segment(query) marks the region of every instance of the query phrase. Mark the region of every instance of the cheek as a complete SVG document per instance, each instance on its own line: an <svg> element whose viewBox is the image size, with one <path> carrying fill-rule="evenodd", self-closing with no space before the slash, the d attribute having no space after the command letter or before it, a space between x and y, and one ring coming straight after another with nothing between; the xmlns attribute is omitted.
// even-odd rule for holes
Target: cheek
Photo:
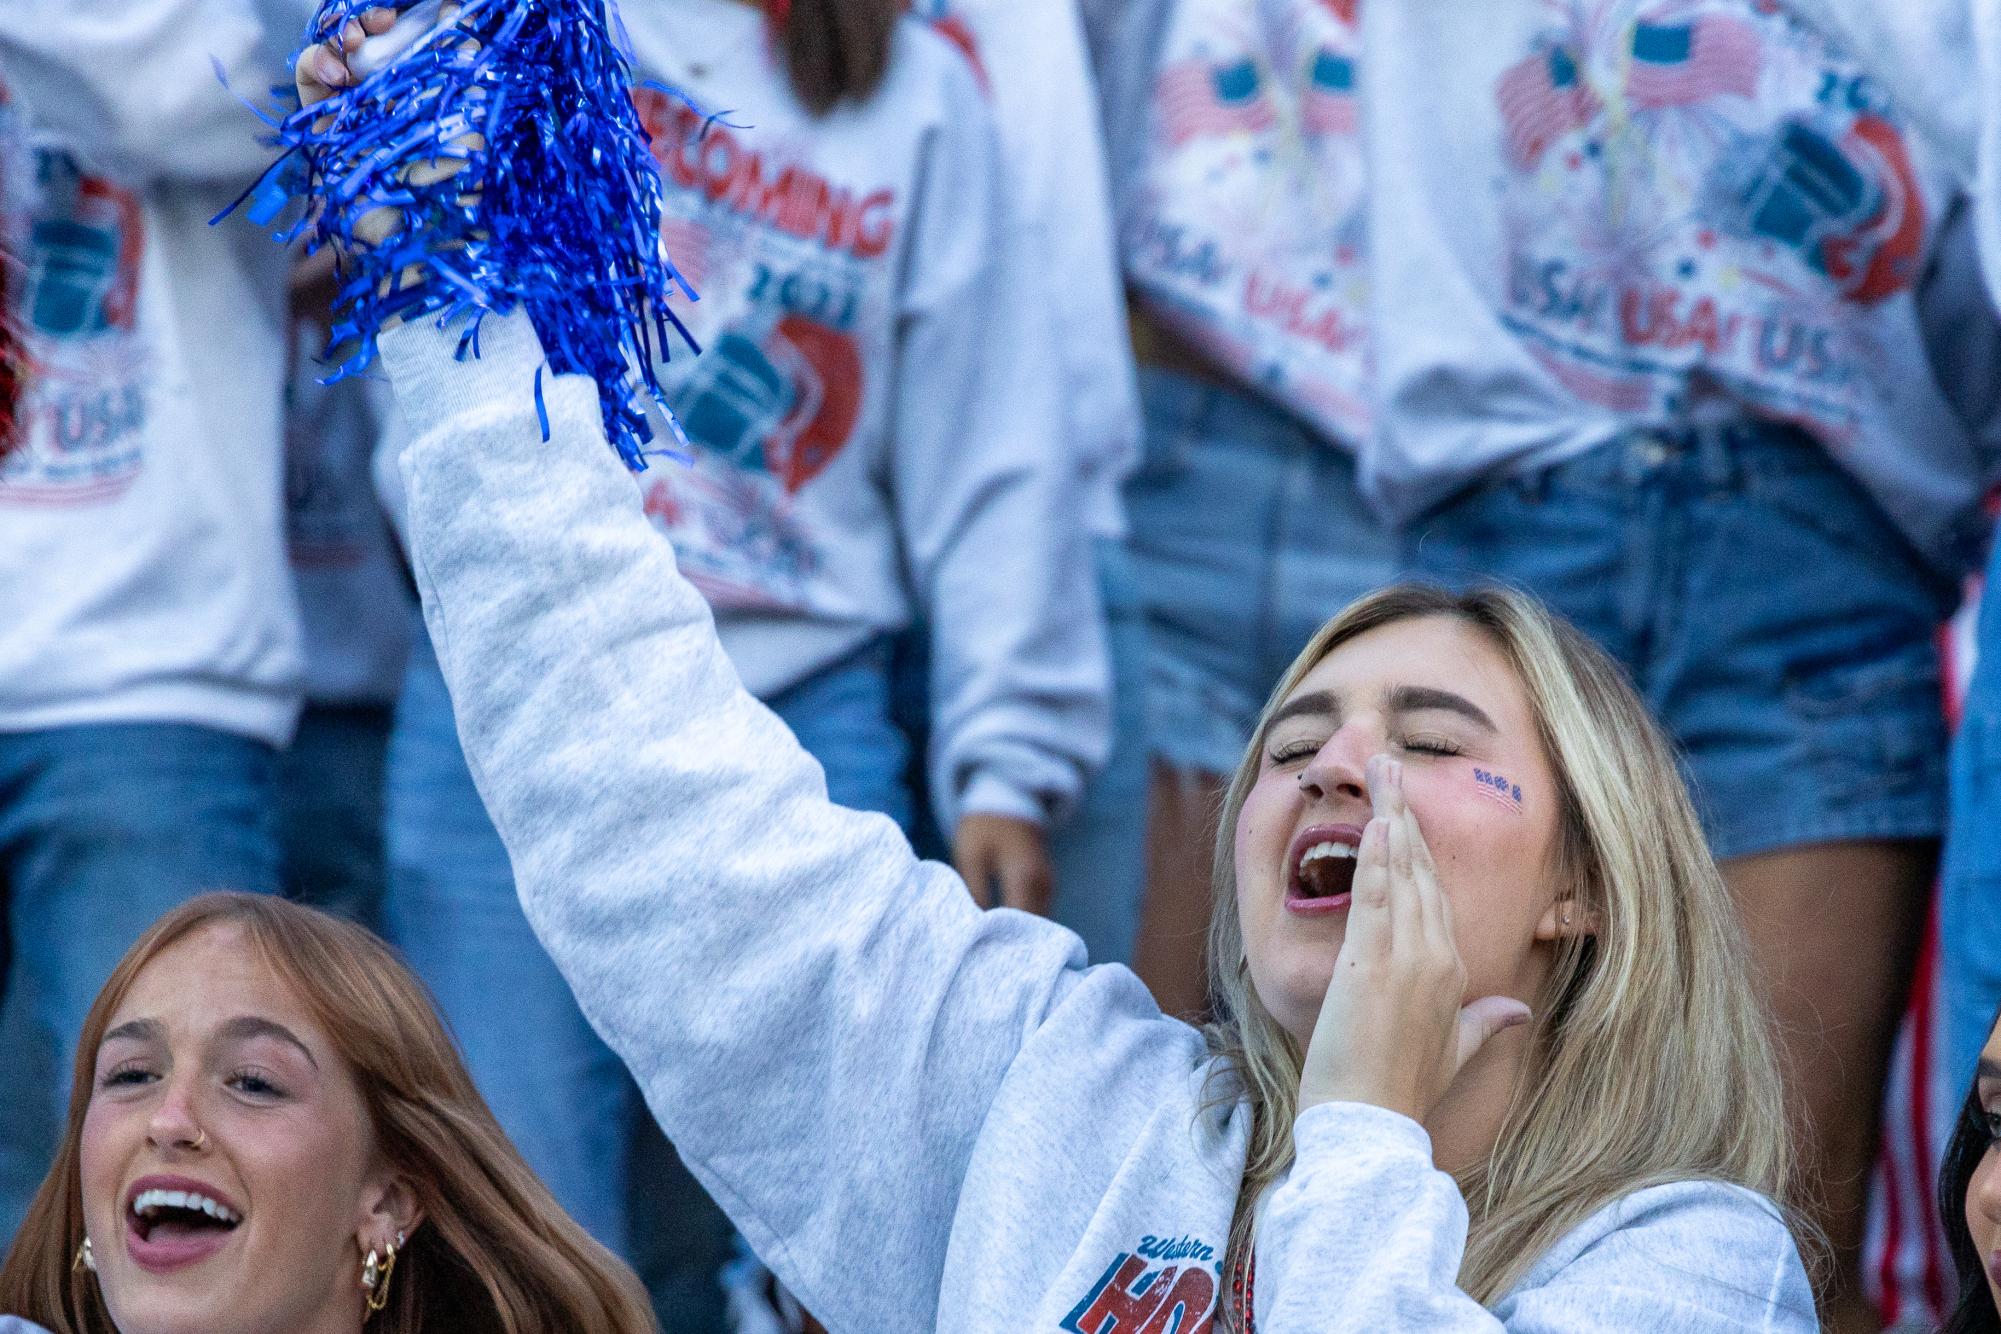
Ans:
<svg viewBox="0 0 2001 1334"><path fill-rule="evenodd" d="M2001 1221L1993 1217L1983 1203L2001 1197L2001 1147L1991 1146L1978 1165L1969 1183L1965 1211L1965 1219L1969 1233L1982 1253L1990 1253L2001 1244Z"/></svg>
<svg viewBox="0 0 2001 1334"><path fill-rule="evenodd" d="M131 1118L108 1104L93 1100L86 1112L78 1143L79 1175L87 1229L94 1235L102 1234L117 1210L117 1196L125 1162L136 1138L129 1125Z"/></svg>

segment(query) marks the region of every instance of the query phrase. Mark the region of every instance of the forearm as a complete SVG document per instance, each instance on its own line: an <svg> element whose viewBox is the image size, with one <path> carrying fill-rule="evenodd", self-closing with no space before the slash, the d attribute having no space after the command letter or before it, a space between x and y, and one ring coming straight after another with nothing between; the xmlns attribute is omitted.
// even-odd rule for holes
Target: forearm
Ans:
<svg viewBox="0 0 2001 1334"><path fill-rule="evenodd" d="M453 338L420 324L387 333L381 345L413 437L403 456L413 565L473 773L505 843L528 916L595 1026L633 1069L662 1123L747 1234L828 1318L871 1328L926 1328L960 1180L984 1111L1021 1041L1070 983L1068 937L1026 919L979 915L949 871L917 863L892 822L829 805L819 769L775 718L742 690L716 639L707 609L641 511L637 490L604 440L592 383L542 373L553 438L544 443L531 390L541 353L525 318L485 326L482 362L453 363ZM911 1258L907 1289L861 1292L844 1285L843 1249L865 1242Z"/></svg>

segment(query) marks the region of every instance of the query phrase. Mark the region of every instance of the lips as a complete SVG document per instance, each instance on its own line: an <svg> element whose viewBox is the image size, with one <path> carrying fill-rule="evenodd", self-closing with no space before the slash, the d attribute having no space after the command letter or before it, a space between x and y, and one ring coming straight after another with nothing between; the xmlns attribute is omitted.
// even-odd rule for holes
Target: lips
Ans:
<svg viewBox="0 0 2001 1334"><path fill-rule="evenodd" d="M1317 915L1343 911L1350 905L1357 857L1363 830L1355 825L1320 824L1308 827L1293 840L1287 860L1286 901L1287 910L1300 915Z"/></svg>
<svg viewBox="0 0 2001 1334"><path fill-rule="evenodd" d="M126 1252L137 1265L151 1273L164 1274L198 1264L223 1250L243 1221L243 1211L228 1196L204 1182L181 1176L146 1176L127 1189L123 1211Z"/></svg>

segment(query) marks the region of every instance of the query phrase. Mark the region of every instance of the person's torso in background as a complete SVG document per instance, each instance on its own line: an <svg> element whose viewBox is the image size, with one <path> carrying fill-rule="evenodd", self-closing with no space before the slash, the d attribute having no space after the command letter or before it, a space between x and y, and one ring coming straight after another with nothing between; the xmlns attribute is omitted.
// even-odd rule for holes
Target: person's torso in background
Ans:
<svg viewBox="0 0 2001 1334"><path fill-rule="evenodd" d="M1123 156L1133 173L1121 191L1122 250L1127 278L1143 309L1216 365L1282 403L1332 441L1359 442L1370 430L1369 253L1358 63L1361 55L1354 0L1184 0L1163 9L1144 114L1127 122L1143 142Z"/></svg>
<svg viewBox="0 0 2001 1334"><path fill-rule="evenodd" d="M303 318L293 328L293 358L287 393L285 497L287 550L298 599L305 654L305 695L318 704L373 705L393 703L399 693L413 633L415 599L374 484L371 463L385 414L393 408L385 380L352 376L329 385L318 383L331 369L324 364L325 326Z"/></svg>
<svg viewBox="0 0 2001 1334"><path fill-rule="evenodd" d="M1798 422L1863 479L1914 541L1942 563L1957 559L1980 470L1964 425L1944 399L1924 348L1919 289L1957 190L1850 53L1779 0L1505 0L1476 8L1394 6L1358 0L1156 0L1154 50L1130 28L1100 28L1126 271L1144 307L1210 358L1361 457L1364 485L1388 518L1410 517L1484 474L1550 464L1627 431L1745 414Z"/></svg>
<svg viewBox="0 0 2001 1334"><path fill-rule="evenodd" d="M1018 276L1040 284L1052 319L1050 337L1063 364L1067 430L1090 492L1090 519L1095 533L1113 537L1125 532L1121 486L1138 461L1140 431L1138 394L1120 276L1098 102L1076 0L913 0L910 8L970 56L989 98L1000 130L1009 205L1021 219L1027 249Z"/></svg>
<svg viewBox="0 0 2001 1334"><path fill-rule="evenodd" d="M1550 464L1638 427L1670 429L1746 415L1800 425L1861 480L1916 547L1943 569L1967 558L1982 470L1966 425L1939 386L1925 345L1924 284L1959 196L1957 180L1908 133L1900 113L1840 43L1779 0L1509 0L1479 16L1366 7L1362 24L1371 49L1371 159L1381 197L1372 209L1379 251L1378 436L1364 462L1365 483L1392 514L1413 514L1481 474Z"/></svg>
<svg viewBox="0 0 2001 1334"><path fill-rule="evenodd" d="M889 418L898 385L898 320L906 290L927 280L909 270L909 229L929 140L971 99L979 113L977 83L963 55L915 21L900 26L889 74L874 97L815 119L798 103L769 42L762 10L724 0L690 0L667 14L628 13L639 74L681 88L723 118L704 128L704 115L667 93L641 86L634 95L663 169L667 250L702 298L680 311L704 349L699 357L678 350L662 369L667 396L693 447L687 464L664 458L638 478L650 517L673 541L682 569L709 599L725 628L734 616L771 617L893 629L908 615L895 552L895 520L888 480Z"/></svg>
<svg viewBox="0 0 2001 1334"><path fill-rule="evenodd" d="M0 295L12 405L0 422L0 543L10 572L0 596L0 730L20 730L82 722L173 721L203 723L277 743L288 736L297 705L299 641L282 548L279 429L284 254L254 227L207 225L234 192L163 181L141 189L96 176L66 146L39 136L18 104L0 104Z"/></svg>

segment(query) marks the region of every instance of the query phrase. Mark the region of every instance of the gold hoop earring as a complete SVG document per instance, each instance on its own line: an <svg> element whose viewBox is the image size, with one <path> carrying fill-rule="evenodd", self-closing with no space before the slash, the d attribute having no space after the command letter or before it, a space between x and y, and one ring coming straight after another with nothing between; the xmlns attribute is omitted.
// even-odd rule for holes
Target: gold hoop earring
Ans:
<svg viewBox="0 0 2001 1334"><path fill-rule="evenodd" d="M366 1293L366 1308L368 1315L380 1312L388 1303L391 1282L397 1257L397 1246L389 1242L380 1253L372 1247L365 1260L362 1273L362 1285Z"/></svg>
<svg viewBox="0 0 2001 1334"><path fill-rule="evenodd" d="M72 1272L84 1270L95 1273L97 1268L94 1257L94 1253L90 1239L86 1236L81 1242L75 1253L72 1266Z"/></svg>

